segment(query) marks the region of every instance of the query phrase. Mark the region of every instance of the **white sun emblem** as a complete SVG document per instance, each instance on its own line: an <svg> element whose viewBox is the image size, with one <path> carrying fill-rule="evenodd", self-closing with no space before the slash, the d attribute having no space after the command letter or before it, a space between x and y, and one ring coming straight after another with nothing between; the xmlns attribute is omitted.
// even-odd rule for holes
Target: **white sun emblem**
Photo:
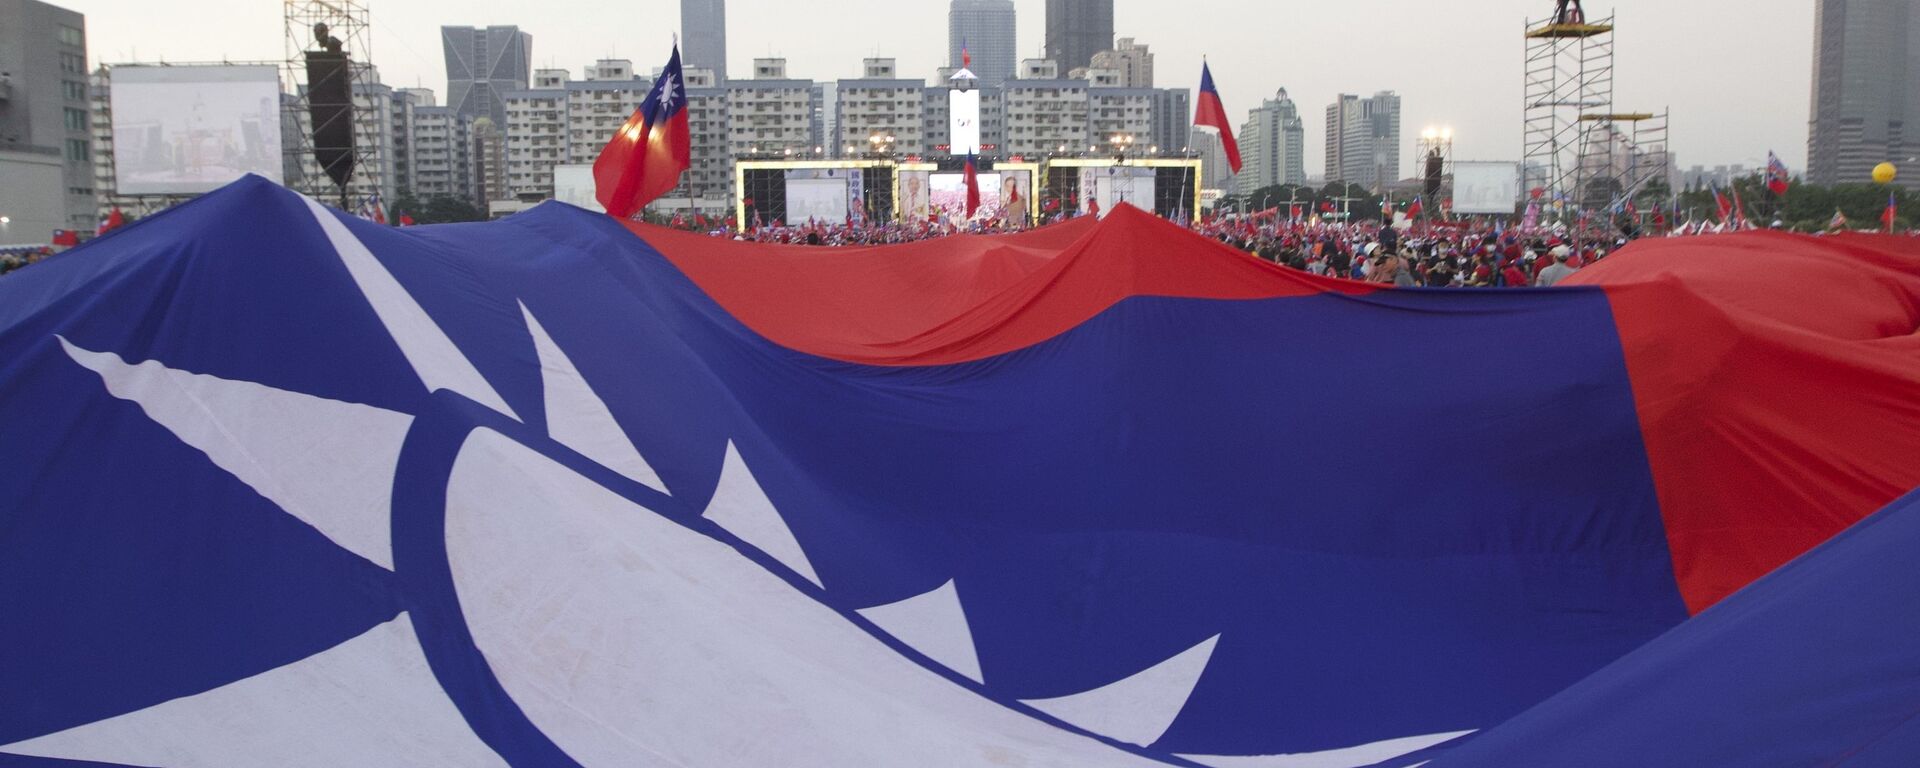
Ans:
<svg viewBox="0 0 1920 768"><path fill-rule="evenodd" d="M675 103L678 87L677 82L671 74L665 76L662 88L658 97L661 112L666 113L671 111Z"/></svg>

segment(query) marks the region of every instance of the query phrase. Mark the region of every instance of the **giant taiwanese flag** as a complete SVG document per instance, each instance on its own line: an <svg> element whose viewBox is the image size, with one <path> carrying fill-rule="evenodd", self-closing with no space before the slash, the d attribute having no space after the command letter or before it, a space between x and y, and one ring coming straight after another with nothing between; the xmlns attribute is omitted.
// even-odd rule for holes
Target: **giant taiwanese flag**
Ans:
<svg viewBox="0 0 1920 768"><path fill-rule="evenodd" d="M1796 559L1920 485L1920 247L1904 239L1757 234L1639 242L1554 290L1390 290L1278 269L1129 207L1022 234L831 250L739 243L617 220L555 203L491 223L381 228L251 177L0 280L0 757L25 766L628 766L1405 766L1481 751L1476 765L1622 764L1551 752L1567 723L1595 722L1634 744L1632 765L1768 765L1773 744L1836 760L1908 717L1919 654L1900 603L1906 523L1861 526L1836 542L1898 540ZM1710 703L1687 730L1627 717L1640 679L1727 681L1706 659L1748 659L1737 695L1648 689L1666 713ZM1779 628L1816 626L1843 643L1814 665L1785 665Z"/></svg>

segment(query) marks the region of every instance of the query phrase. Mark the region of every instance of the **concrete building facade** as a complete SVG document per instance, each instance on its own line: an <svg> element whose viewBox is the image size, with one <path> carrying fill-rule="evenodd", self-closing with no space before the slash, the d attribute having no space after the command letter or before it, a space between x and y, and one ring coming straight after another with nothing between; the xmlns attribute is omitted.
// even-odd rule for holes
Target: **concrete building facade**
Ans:
<svg viewBox="0 0 1920 768"><path fill-rule="evenodd" d="M92 230L96 220L92 103L84 15L36 0L0 0L0 179L0 218L0 244L47 243L55 229Z"/></svg>

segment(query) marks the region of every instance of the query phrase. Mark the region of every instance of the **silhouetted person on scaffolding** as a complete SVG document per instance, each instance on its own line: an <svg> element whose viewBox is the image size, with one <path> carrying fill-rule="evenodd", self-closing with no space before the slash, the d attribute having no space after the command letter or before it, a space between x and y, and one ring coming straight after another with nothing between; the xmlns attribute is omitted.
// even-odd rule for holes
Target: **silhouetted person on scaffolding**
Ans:
<svg viewBox="0 0 1920 768"><path fill-rule="evenodd" d="M1581 0L1558 0L1557 8L1554 18L1554 23L1558 25L1577 25L1585 23L1584 12L1581 7Z"/></svg>

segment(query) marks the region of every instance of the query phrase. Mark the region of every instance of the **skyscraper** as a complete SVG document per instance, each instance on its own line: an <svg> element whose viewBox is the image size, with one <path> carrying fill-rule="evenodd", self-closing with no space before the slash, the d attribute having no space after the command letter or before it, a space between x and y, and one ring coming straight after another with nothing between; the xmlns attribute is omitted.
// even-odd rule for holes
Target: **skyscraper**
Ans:
<svg viewBox="0 0 1920 768"><path fill-rule="evenodd" d="M1815 184L1863 183L1869 180L1872 167L1881 162L1902 160L1920 150L1920 15L1913 0L1817 0L1814 29L1815 37L1807 178ZM1920 190L1920 174L1903 174L1902 184Z"/></svg>
<svg viewBox="0 0 1920 768"><path fill-rule="evenodd" d="M94 178L85 21L80 13L33 0L0 0L0 210L8 221L0 221L0 245L47 243L54 229L91 230L95 220Z"/></svg>
<svg viewBox="0 0 1920 768"><path fill-rule="evenodd" d="M1349 182L1376 191L1399 179L1401 122L1399 97L1393 91L1381 91L1370 97L1342 94L1327 110L1327 176L1330 181Z"/></svg>
<svg viewBox="0 0 1920 768"><path fill-rule="evenodd" d="M725 83L727 76L726 17L725 0L681 0L681 22L683 67L708 69L712 71L717 82Z"/></svg>
<svg viewBox="0 0 1920 768"><path fill-rule="evenodd" d="M464 27L442 26L442 33L448 83L446 104L458 115L471 119L490 117L495 126L505 126L505 105L501 95L507 92L528 89L531 72L531 35L520 31L517 26Z"/></svg>
<svg viewBox="0 0 1920 768"><path fill-rule="evenodd" d="M1095 53L1113 48L1114 38L1114 0L1047 0L1046 8L1045 50L1047 57L1058 64L1060 72L1066 73L1078 68L1089 67Z"/></svg>
<svg viewBox="0 0 1920 768"><path fill-rule="evenodd" d="M962 65L961 51L964 44L972 60L971 70L978 79L981 87L997 88L1014 75L1017 51L1015 6L1012 0L952 0L949 16L949 65L958 70Z"/></svg>
<svg viewBox="0 0 1920 768"><path fill-rule="evenodd" d="M1297 185L1306 183L1304 163L1304 125L1297 108L1285 89L1281 89L1274 98L1268 99L1251 111L1248 121L1242 126L1238 138L1244 157L1243 169L1235 180L1237 194L1249 194L1262 188L1284 184Z"/></svg>

